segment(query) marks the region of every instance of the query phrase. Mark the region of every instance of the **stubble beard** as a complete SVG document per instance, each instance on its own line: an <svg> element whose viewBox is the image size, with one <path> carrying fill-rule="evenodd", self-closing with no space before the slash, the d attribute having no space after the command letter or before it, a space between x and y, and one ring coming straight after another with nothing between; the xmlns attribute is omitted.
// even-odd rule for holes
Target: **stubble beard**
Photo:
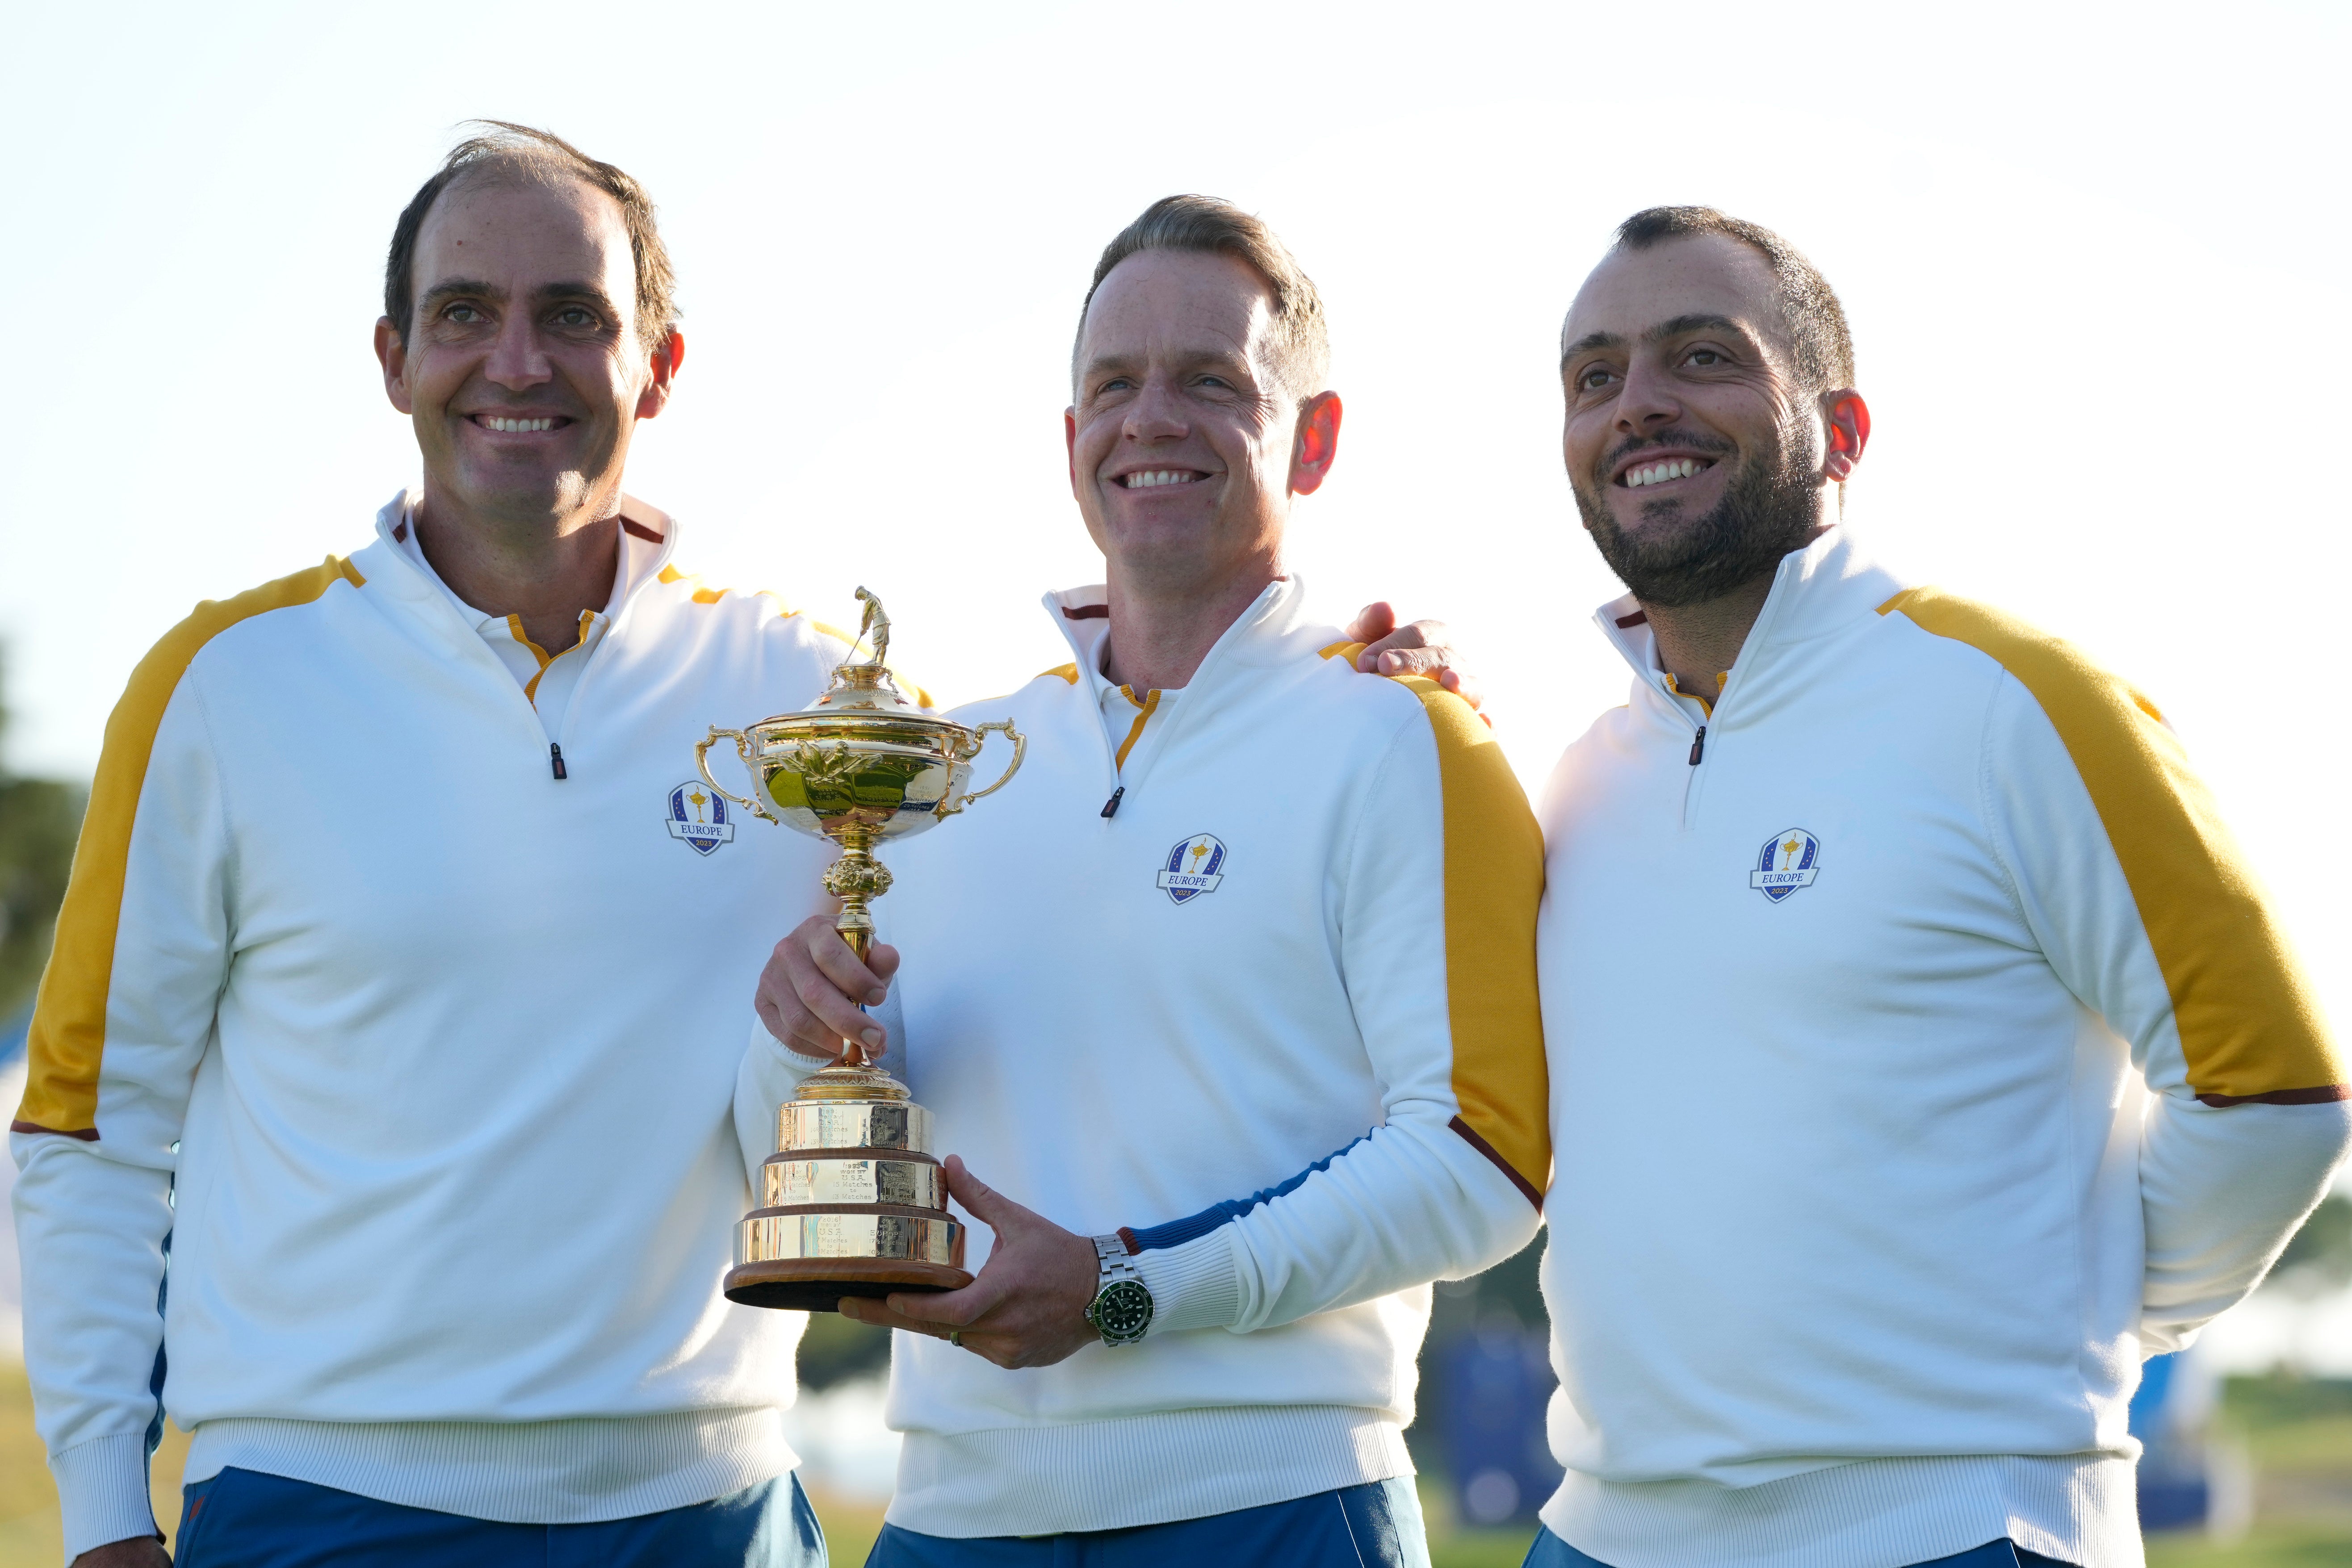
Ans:
<svg viewBox="0 0 2352 1568"><path fill-rule="evenodd" d="M1584 523L1607 564L1642 604L1674 608L1717 600L1775 571L1781 558L1809 543L1820 521L1816 463L1808 461L1801 441L1783 429L1772 447L1742 460L1719 501L1703 515L1677 524L1685 503L1666 498L1641 504L1641 517L1652 525L1634 534L1622 529L1609 503L1607 471L1626 454L1622 447L1612 454L1601 472L1578 477L1571 487ZM1718 461L1734 460L1730 446L1664 435L1643 445L1722 448Z"/></svg>

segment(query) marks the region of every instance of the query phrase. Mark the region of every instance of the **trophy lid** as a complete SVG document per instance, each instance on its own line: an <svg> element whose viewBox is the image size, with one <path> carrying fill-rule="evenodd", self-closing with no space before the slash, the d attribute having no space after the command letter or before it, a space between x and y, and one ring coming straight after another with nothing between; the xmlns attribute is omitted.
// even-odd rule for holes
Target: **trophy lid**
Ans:
<svg viewBox="0 0 2352 1568"><path fill-rule="evenodd" d="M897 689L885 664L888 647L890 621L876 596L861 585L855 595L866 605L857 640L872 639L873 654L868 660L847 659L834 670L827 689L812 705L791 717L838 714L894 714L923 719L923 710Z"/></svg>
<svg viewBox="0 0 2352 1568"><path fill-rule="evenodd" d="M845 663L835 669L826 691L813 704L793 717L856 713L901 714L912 718L927 717L921 709L898 689L887 670L877 662Z"/></svg>

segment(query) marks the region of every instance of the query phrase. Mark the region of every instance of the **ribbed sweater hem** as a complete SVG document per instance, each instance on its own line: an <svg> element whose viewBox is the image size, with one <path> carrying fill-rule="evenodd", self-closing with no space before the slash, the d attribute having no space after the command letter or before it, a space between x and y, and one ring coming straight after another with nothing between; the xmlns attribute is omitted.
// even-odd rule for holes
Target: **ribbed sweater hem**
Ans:
<svg viewBox="0 0 2352 1568"><path fill-rule="evenodd" d="M997 1429L951 1435L916 1430L906 1435L887 1522L919 1533L952 1538L1039 1535L1128 1528L1211 1516L1414 1473L1398 1422L1382 1411L1346 1406L1223 1406L1178 1410L1108 1420Z"/></svg>
<svg viewBox="0 0 2352 1568"><path fill-rule="evenodd" d="M2085 1455L1893 1458L1843 1463L1741 1489L1706 1481L1611 1482L1571 1470L1540 1513L1545 1527L1582 1552L1616 1568L1906 1568L2006 1538L2023 1548L2084 1568L2143 1568L2133 1463L2126 1458Z"/></svg>
<svg viewBox="0 0 2352 1568"><path fill-rule="evenodd" d="M65 1560L68 1563L83 1552L119 1541L158 1535L149 1494L149 1458L143 1433L127 1433L84 1441L50 1457L49 1463L59 1499Z"/></svg>
<svg viewBox="0 0 2352 1568"><path fill-rule="evenodd" d="M249 1418L206 1421L195 1427L184 1474L191 1484L231 1467L311 1483L390 1503L501 1522L546 1524L601 1522L707 1502L791 1470L798 1461L782 1434L780 1410L761 1407L678 1412L648 1416L520 1422L342 1423Z"/></svg>

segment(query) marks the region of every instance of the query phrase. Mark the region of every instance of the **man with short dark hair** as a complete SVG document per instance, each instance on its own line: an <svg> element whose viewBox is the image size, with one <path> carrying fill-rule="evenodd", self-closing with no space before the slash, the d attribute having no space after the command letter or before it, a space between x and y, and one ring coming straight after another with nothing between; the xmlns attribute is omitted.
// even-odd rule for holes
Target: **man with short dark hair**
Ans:
<svg viewBox="0 0 2352 1568"><path fill-rule="evenodd" d="M635 424L663 410L683 354L650 207L633 180L544 133L498 126L461 145L401 217L375 339L389 397L415 426L424 480L383 507L366 549L197 611L142 660L112 719L32 1033L29 1085L15 1127L28 1365L73 1555L88 1565L163 1562L148 1503L148 1456L165 1409L190 1432L183 1563L503 1562L557 1551L606 1563L820 1564L824 1548L780 1426L801 1319L731 1310L715 1294L752 1161L733 1130L740 1014L707 978L758 961L743 944L782 889L810 889L823 859L790 835L744 835L682 780L701 727L819 683L847 645L768 597L703 590L672 566L676 523L620 489Z"/></svg>
<svg viewBox="0 0 2352 1568"><path fill-rule="evenodd" d="M1539 949L1559 1167L1543 1278L1562 1384L1551 1408L1551 1447L1568 1471L1528 1560L1535 1568L1881 1568L2138 1563L2128 1402L2143 1356L2176 1349L2252 1288L2323 1191L2351 1135L2346 1073L2279 924L2154 703L2067 645L1982 605L1905 582L1867 560L1841 521L1841 497L1871 434L1842 308L1820 273L1775 234L1702 207L1636 214L1578 292L1562 332L1566 468L1585 528L1631 592L1599 611L1598 626L1633 668L1633 694L1565 752L1545 797L1548 874Z"/></svg>
<svg viewBox="0 0 2352 1568"><path fill-rule="evenodd" d="M691 745L713 720L772 710L819 690L849 641L767 596L707 586L674 565L677 524L621 489L635 422L661 413L683 359L667 258L641 186L546 132L493 122L455 150L396 225L375 341L389 398L415 425L424 479L381 510L367 548L197 612L143 660L112 718L32 1036L29 1085L15 1127L28 1370L63 1508L67 1552L90 1565L160 1563L146 1472L164 1409L193 1434L181 1544L184 1563L812 1564L824 1550L781 1429L803 1316L730 1308L718 1292L787 1074L772 1044L745 1054L741 984L757 972L779 896L821 901L822 843L740 826L690 776ZM1411 627L1388 657L1433 659Z"/></svg>
<svg viewBox="0 0 2352 1568"><path fill-rule="evenodd" d="M966 830L908 842L884 917L907 956L898 1030L860 1015L898 972L894 948L861 966L826 921L812 921L782 944L761 988L761 1012L814 1072L848 1033L901 1043L910 1088L932 1111L954 1198L994 1232L975 1283L957 1292L842 1302L842 1310L897 1328L889 1418L907 1436L876 1568L1214 1563L1303 1568L1427 1563L1404 1440L1432 1279L1475 1274L1531 1238L1548 1162L1533 939L1542 846L1511 770L1467 706L1433 682L1360 679L1352 640L1313 616L1284 556L1294 498L1318 489L1335 461L1340 418L1315 287L1263 223L1220 202L1182 195L1158 202L1106 248L1082 314L1065 433L1077 510L1107 563L1107 583L1046 595L1045 608L1074 656L1012 695L963 710L965 722L1011 716L1029 740L1022 773Z"/></svg>

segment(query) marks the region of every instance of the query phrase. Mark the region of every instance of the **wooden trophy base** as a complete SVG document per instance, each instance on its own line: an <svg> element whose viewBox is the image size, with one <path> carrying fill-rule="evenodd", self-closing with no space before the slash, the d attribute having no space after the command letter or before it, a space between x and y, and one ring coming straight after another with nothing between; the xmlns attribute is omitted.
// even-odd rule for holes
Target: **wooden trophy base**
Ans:
<svg viewBox="0 0 2352 1568"><path fill-rule="evenodd" d="M838 1311L838 1300L845 1296L878 1299L896 1291L937 1292L961 1289L971 1282L973 1276L966 1270L942 1264L914 1261L846 1258L772 1258L736 1266L726 1277L723 1292L730 1301L752 1307L814 1311Z"/></svg>

